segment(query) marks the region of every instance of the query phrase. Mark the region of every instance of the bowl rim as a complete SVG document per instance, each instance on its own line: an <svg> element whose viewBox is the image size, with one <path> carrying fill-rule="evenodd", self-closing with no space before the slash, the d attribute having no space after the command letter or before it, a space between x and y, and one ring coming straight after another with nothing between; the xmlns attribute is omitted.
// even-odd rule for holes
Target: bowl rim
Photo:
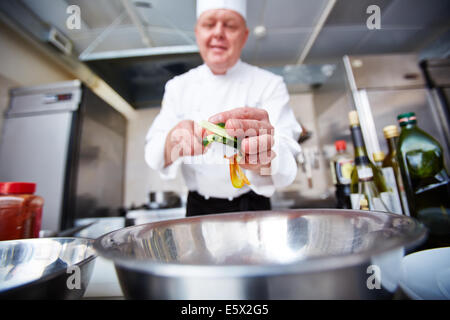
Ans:
<svg viewBox="0 0 450 320"><path fill-rule="evenodd" d="M197 216L147 223L119 229L105 234L94 240L94 248L101 257L113 262L116 267L123 268L160 276L187 277L223 277L258 276L295 274L325 271L359 265L368 261L375 256L380 256L396 251L415 247L424 241L427 235L427 229L422 223L411 217L392 213L368 211L339 209L315 209L290 209L263 211L252 211L225 213L215 215ZM251 215L272 214L279 213L287 214L291 213L318 214L331 214L362 215L372 218L376 218L374 214L382 214L389 219L399 218L412 221L415 225L413 234L399 238L395 241L390 241L389 245L376 247L371 250L360 252L309 258L305 260L283 263L270 263L258 265L246 264L224 265L202 264L188 264L137 259L128 257L119 257L104 247L101 242L116 233L133 229L155 227L204 219L218 219L235 215Z"/></svg>
<svg viewBox="0 0 450 320"><path fill-rule="evenodd" d="M0 241L0 246L5 243L20 242L44 241L47 240L83 240L91 244L92 251L91 255L87 258L82 260L76 263L69 266L76 266L80 267L89 263L96 259L98 255L94 247L94 239L79 237L47 237L45 238L37 238L17 239ZM22 289L26 287L31 286L37 285L51 280L60 276L63 274L67 274L67 268L66 268L53 272L45 276L19 284L20 285L5 288L0 290L0 294L3 294Z"/></svg>

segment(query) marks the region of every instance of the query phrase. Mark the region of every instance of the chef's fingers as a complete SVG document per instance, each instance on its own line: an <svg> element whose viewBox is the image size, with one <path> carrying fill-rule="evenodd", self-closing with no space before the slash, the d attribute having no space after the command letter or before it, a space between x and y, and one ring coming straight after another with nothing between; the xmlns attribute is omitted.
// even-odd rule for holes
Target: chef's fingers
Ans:
<svg viewBox="0 0 450 320"><path fill-rule="evenodd" d="M269 118L268 114L266 110L257 108L244 107L242 108L238 108L223 112L217 114L210 117L207 121L214 123L226 123L230 119L251 119L256 120L265 121L269 122Z"/></svg>
<svg viewBox="0 0 450 320"><path fill-rule="evenodd" d="M192 129L193 135L199 138L200 139L202 139L208 135L208 131L202 127L197 123L193 121L192 122Z"/></svg>
<svg viewBox="0 0 450 320"><path fill-rule="evenodd" d="M243 169L247 169L249 170L256 171L260 170L264 168L269 168L271 165L272 160L276 157L276 153L275 152L271 150L272 151L263 152L259 154L254 154L246 155L244 156L246 157L241 160L240 165Z"/></svg>
<svg viewBox="0 0 450 320"><path fill-rule="evenodd" d="M235 118L227 120L225 127L228 134L239 138L240 137L256 136L259 135L267 134L274 135L274 127L267 121L254 120L244 119L233 119Z"/></svg>
<svg viewBox="0 0 450 320"><path fill-rule="evenodd" d="M195 136L199 138L201 140L205 132L203 128L193 121L191 120L184 120L182 121L181 121L172 129L170 133L172 137L172 141L177 142L181 141L181 139L183 139L187 136Z"/></svg>
<svg viewBox="0 0 450 320"><path fill-rule="evenodd" d="M178 150L179 156L193 156L203 154L208 149L204 147L202 141L197 137L193 135L186 134L183 138L178 144L178 145L174 147Z"/></svg>
<svg viewBox="0 0 450 320"><path fill-rule="evenodd" d="M202 141L200 140L196 137L193 138L192 151L192 155L198 155L203 154L206 150L206 149L203 145Z"/></svg>
<svg viewBox="0 0 450 320"><path fill-rule="evenodd" d="M192 155L197 155L205 153L207 149L208 148L203 145L203 140L207 135L207 131L195 122L192 122L193 126L192 127Z"/></svg>
<svg viewBox="0 0 450 320"><path fill-rule="evenodd" d="M192 121L182 121L174 128L171 134L171 138L172 150L171 155L176 156L172 160L180 156L189 156L202 154L206 151L203 146L202 139L203 129Z"/></svg>
<svg viewBox="0 0 450 320"><path fill-rule="evenodd" d="M270 150L271 151L267 151L256 154L249 154L245 155L244 164L252 165L256 165L263 166L270 165L271 161L275 158L276 154L274 151Z"/></svg>
<svg viewBox="0 0 450 320"><path fill-rule="evenodd" d="M242 140L241 145L241 151L245 154L257 154L263 152L270 151L274 143L274 138L272 135L268 134L263 134L265 135L255 136L249 137Z"/></svg>

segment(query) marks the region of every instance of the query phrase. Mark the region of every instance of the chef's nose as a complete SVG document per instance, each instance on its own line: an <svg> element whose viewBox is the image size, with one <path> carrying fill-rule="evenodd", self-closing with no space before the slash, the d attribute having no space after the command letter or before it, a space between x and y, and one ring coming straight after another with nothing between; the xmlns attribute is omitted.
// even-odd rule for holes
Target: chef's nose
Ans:
<svg viewBox="0 0 450 320"><path fill-rule="evenodd" d="M213 30L213 35L217 37L224 37L224 24L221 22L218 23L217 22Z"/></svg>

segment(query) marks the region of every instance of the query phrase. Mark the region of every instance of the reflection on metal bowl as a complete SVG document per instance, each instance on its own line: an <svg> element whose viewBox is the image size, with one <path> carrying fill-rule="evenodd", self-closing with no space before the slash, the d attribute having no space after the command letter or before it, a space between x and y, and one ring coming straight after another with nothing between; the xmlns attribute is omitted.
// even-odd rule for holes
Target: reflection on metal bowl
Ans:
<svg viewBox="0 0 450 320"><path fill-rule="evenodd" d="M32 239L5 241L0 242L0 299L78 299L82 297L87 287L94 266L96 255L93 249L93 240L77 238L38 238Z"/></svg>
<svg viewBox="0 0 450 320"><path fill-rule="evenodd" d="M94 245L99 255L114 262L121 286L126 298L138 299L367 299L391 297L397 286L404 249L417 244L424 239L426 231L423 225L408 217L377 212L317 209L303 210L249 212L193 217L134 226L115 231L97 239Z"/></svg>

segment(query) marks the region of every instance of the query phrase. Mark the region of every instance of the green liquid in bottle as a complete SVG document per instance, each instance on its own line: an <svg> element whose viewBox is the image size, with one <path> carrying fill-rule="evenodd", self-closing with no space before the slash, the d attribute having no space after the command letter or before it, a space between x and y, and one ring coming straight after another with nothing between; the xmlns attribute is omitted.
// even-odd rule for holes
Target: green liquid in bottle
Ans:
<svg viewBox="0 0 450 320"><path fill-rule="evenodd" d="M427 247L431 247L446 246L450 245L450 178L444 166L444 162L442 148L436 140L421 129L417 127L415 113L406 113L398 116L401 130L397 148L397 155L411 215L423 223L429 229L429 238L427 243Z"/></svg>

